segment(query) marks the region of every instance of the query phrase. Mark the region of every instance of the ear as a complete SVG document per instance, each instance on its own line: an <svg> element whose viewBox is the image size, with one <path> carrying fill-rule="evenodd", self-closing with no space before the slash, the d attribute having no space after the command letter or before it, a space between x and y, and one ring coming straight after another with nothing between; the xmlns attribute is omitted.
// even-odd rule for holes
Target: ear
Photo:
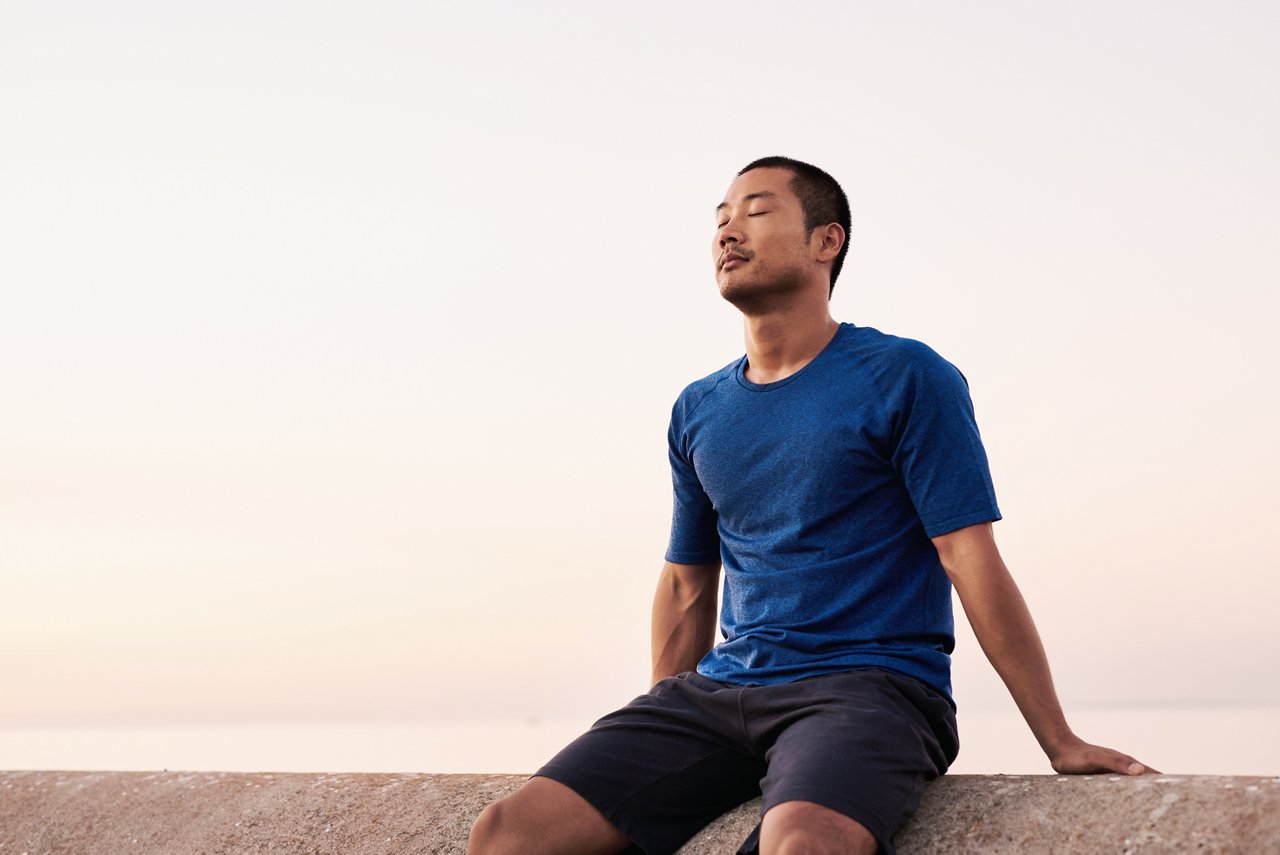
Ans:
<svg viewBox="0 0 1280 855"><path fill-rule="evenodd" d="M823 262L829 262L834 260L844 245L846 238L846 233L842 226L837 223L832 223L814 230L811 237L811 244L814 248L816 261Z"/></svg>

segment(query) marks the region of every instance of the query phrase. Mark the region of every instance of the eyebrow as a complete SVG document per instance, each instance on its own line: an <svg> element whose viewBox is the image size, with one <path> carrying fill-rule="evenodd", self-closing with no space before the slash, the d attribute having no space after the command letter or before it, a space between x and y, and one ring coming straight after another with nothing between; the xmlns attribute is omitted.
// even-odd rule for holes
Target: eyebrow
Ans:
<svg viewBox="0 0 1280 855"><path fill-rule="evenodd" d="M743 197L744 202L759 198L771 198L776 196L775 193L767 191L761 191L745 195L747 196ZM715 209L717 213L730 205L727 201L719 204Z"/></svg>

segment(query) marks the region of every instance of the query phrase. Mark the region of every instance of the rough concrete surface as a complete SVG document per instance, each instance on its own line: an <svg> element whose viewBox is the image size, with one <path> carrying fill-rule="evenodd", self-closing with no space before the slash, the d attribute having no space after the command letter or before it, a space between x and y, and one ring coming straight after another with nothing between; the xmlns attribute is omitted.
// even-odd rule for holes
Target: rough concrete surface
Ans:
<svg viewBox="0 0 1280 855"><path fill-rule="evenodd" d="M490 775L0 771L0 855L63 853L338 853L463 853L470 824L485 805L518 787L525 776ZM947 776L930 784L918 813L896 839L901 853L1122 853L1129 852L1280 853L1280 778L1164 775L1139 777ZM705 829L682 849L683 855L731 854L758 820L758 800L735 809Z"/></svg>

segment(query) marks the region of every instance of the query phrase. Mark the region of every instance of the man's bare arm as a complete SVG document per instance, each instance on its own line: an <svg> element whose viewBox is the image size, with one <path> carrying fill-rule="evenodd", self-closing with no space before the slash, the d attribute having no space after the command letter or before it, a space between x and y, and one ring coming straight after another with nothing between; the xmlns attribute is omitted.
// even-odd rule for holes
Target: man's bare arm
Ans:
<svg viewBox="0 0 1280 855"><path fill-rule="evenodd" d="M957 591L966 614L984 652L1003 681L1057 773L1117 772L1127 774L1153 773L1157 771L1120 752L1088 743L1076 736L1069 727L1057 697L1045 652L1028 608L997 549L990 522L960 529L933 539L943 566Z"/></svg>
<svg viewBox="0 0 1280 855"><path fill-rule="evenodd" d="M685 671L693 671L697 663L713 646L716 628L716 598L721 566L719 562L689 565L666 562L663 567L654 600L652 618L652 683Z"/></svg>

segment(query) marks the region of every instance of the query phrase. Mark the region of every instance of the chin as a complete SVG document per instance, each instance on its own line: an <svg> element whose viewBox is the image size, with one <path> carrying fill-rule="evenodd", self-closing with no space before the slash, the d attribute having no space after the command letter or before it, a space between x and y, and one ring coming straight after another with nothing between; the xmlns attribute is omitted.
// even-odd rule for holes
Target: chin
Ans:
<svg viewBox="0 0 1280 855"><path fill-rule="evenodd" d="M797 289L787 282L762 283L753 281L739 280L730 277L719 280L718 285L721 296L745 315L755 315L768 313L786 304Z"/></svg>

